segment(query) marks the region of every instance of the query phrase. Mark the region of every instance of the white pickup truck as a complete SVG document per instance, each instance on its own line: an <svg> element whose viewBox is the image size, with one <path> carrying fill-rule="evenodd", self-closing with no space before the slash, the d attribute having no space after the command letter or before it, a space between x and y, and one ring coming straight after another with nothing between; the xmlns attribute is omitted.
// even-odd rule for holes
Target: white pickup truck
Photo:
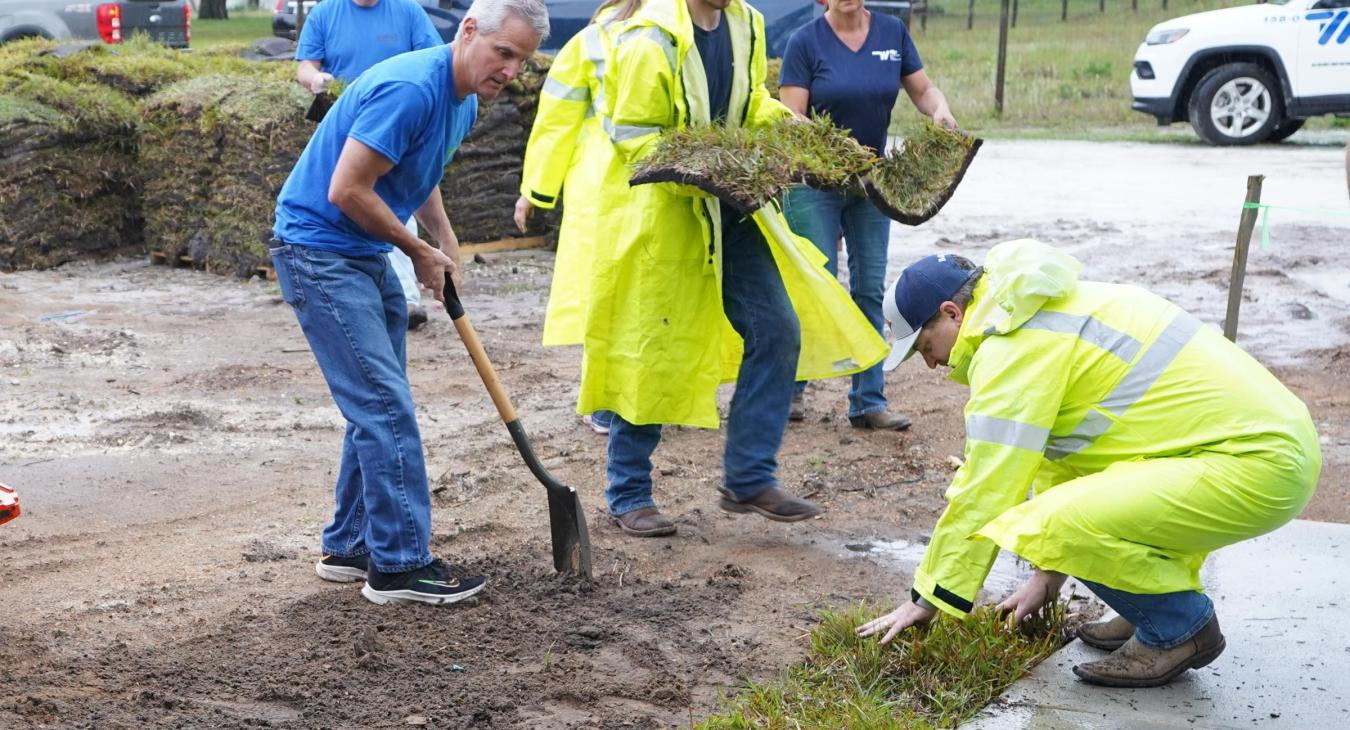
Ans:
<svg viewBox="0 0 1350 730"><path fill-rule="evenodd" d="M1156 116L1160 125L1189 120L1200 137L1216 145L1239 145L1282 140L1296 132L1309 117L1327 114L1350 115L1350 0L1289 0L1285 2L1242 6L1179 17L1154 26L1137 50L1131 75L1132 109Z"/></svg>

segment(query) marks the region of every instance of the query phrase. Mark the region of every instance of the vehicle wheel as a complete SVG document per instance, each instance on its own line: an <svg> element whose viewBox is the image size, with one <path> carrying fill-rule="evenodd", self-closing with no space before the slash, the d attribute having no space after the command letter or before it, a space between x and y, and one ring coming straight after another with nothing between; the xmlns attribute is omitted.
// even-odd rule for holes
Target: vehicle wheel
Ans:
<svg viewBox="0 0 1350 730"><path fill-rule="evenodd" d="M1189 101L1189 117L1197 133L1208 142L1218 145L1247 145L1260 143L1270 138L1283 119L1284 110L1280 87L1271 74L1258 65L1250 63L1234 63L1218 67L1204 76L1193 92Z"/></svg>
<svg viewBox="0 0 1350 730"><path fill-rule="evenodd" d="M1288 138L1301 129L1306 119L1285 119L1277 124L1268 141L1273 142L1280 142Z"/></svg>

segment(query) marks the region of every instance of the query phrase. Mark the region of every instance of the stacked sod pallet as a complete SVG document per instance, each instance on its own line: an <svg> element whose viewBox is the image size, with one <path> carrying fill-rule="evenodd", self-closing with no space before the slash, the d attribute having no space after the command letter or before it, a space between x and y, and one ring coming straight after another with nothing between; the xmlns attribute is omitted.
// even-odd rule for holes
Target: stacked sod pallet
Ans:
<svg viewBox="0 0 1350 730"><path fill-rule="evenodd" d="M303 118L311 97L293 83L241 75L205 75L171 84L145 100L140 156L146 240L150 248L178 260L189 259L195 266L219 273L247 276L266 262L276 196L313 130Z"/></svg>
<svg viewBox="0 0 1350 730"><path fill-rule="evenodd" d="M12 68L0 76L0 269L45 268L82 258L107 256L134 250L140 245L140 218L138 201L132 181L136 151L136 109L124 96L97 85L68 82Z"/></svg>

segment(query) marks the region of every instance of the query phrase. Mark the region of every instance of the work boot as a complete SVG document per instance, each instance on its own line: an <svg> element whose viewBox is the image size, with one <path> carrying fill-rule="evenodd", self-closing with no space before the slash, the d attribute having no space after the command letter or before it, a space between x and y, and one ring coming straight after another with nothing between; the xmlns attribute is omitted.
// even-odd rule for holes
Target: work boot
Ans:
<svg viewBox="0 0 1350 730"><path fill-rule="evenodd" d="M778 486L771 486L747 500L739 501L726 489L720 490L723 495L718 505L725 511L736 513L755 513L774 521L785 522L794 522L814 517L820 513L820 509L815 503L792 495Z"/></svg>
<svg viewBox="0 0 1350 730"><path fill-rule="evenodd" d="M428 322L429 316L426 308L420 305L409 305L408 310L408 318L407 331L415 331Z"/></svg>
<svg viewBox="0 0 1350 730"><path fill-rule="evenodd" d="M1215 616L1194 636L1172 649L1154 649L1141 644L1135 636L1131 638L1104 660L1073 666L1074 673L1088 683L1104 686L1133 688L1154 687L1166 684L1188 669L1205 667L1224 651L1226 643Z"/></svg>
<svg viewBox="0 0 1350 730"><path fill-rule="evenodd" d="M795 392L792 397L791 403L789 411L788 420L794 422L802 422L805 418L804 392Z"/></svg>
<svg viewBox="0 0 1350 730"><path fill-rule="evenodd" d="M911 425L911 420L903 415L893 414L886 411L877 411L857 416L849 416L850 424L855 428L874 430L892 430L899 431L908 429Z"/></svg>
<svg viewBox="0 0 1350 730"><path fill-rule="evenodd" d="M1100 621L1083 625L1077 631L1078 638L1084 643L1095 648L1109 651L1113 651L1125 644L1128 639L1134 635L1135 627L1122 616L1117 616L1108 621Z"/></svg>
<svg viewBox="0 0 1350 730"><path fill-rule="evenodd" d="M627 534L640 537L655 537L671 535L676 532L676 525L655 507L648 507L635 510L616 516L611 514L609 518L612 524L617 525Z"/></svg>

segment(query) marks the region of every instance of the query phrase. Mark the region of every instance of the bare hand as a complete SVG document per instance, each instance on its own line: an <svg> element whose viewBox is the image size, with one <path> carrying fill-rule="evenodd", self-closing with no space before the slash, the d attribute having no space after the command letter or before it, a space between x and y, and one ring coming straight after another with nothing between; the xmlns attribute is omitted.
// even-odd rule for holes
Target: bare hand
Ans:
<svg viewBox="0 0 1350 730"><path fill-rule="evenodd" d="M331 74L324 72L314 73L310 80L309 89L313 94L317 95L322 92L325 87L333 78Z"/></svg>
<svg viewBox="0 0 1350 730"><path fill-rule="evenodd" d="M1010 614L1011 623L1018 624L1027 617L1041 610L1044 606L1057 598L1060 590L1067 577L1065 574L1047 571L1037 570L1017 591L996 606L996 610Z"/></svg>
<svg viewBox="0 0 1350 730"><path fill-rule="evenodd" d="M957 123L949 108L945 105L934 112L933 117L933 121L947 129L952 130L957 129Z"/></svg>
<svg viewBox="0 0 1350 730"><path fill-rule="evenodd" d="M417 280L422 287L431 291L438 302L444 302L444 278L446 273L450 273L458 286L458 278L459 266L456 261L439 249L427 245L417 248L417 254L412 259Z"/></svg>
<svg viewBox="0 0 1350 730"><path fill-rule="evenodd" d="M520 196L515 204L513 217L519 232L526 233L528 221L535 208L529 200L525 196Z"/></svg>
<svg viewBox="0 0 1350 730"><path fill-rule="evenodd" d="M890 642L899 633L909 627L926 623L934 617L936 610L924 608L910 601L886 615L866 623L857 630L857 634L864 637L873 635L885 630L886 632L879 642L883 644Z"/></svg>

